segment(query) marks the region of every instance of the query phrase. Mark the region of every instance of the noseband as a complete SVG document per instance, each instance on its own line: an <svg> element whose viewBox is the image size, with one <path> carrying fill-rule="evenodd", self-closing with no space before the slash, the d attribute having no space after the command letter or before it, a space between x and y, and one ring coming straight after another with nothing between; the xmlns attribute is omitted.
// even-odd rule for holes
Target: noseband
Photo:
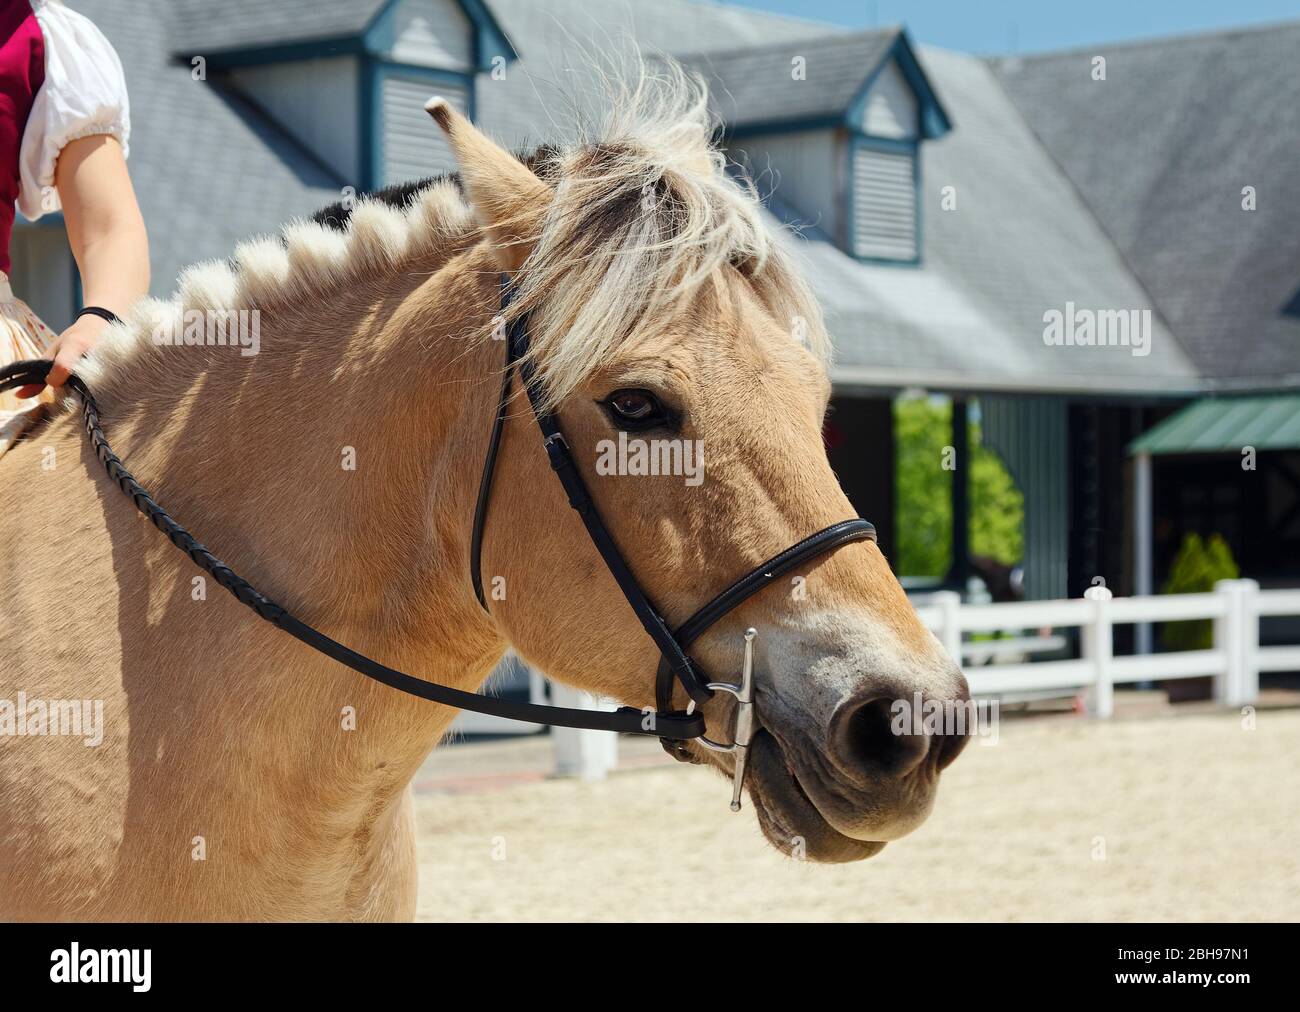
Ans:
<svg viewBox="0 0 1300 1012"><path fill-rule="evenodd" d="M96 403L83 381L74 374L65 384L81 398L84 427L93 449L110 478L172 543L257 615L317 651L374 680L414 696L453 707L524 722L657 736L675 758L690 759L685 742L734 755L732 810L739 810L748 748L755 728L753 664L754 629L745 632L743 671L738 683L710 681L686 651L693 641L746 600L797 567L850 542L876 539L875 527L861 518L839 522L801 541L763 563L714 597L673 632L637 581L596 508L553 412L545 410L533 362L528 356L528 317L516 315L507 330L504 378L481 479L474 517L470 556L471 582L480 604L488 611L481 578L481 547L490 501L497 456L516 371L529 399L551 467L627 601L662 655L656 681L656 712L623 706L612 713L509 701L426 681L387 667L344 646L300 620L238 576L160 507L113 453L102 430ZM732 742L722 743L705 738L705 721L697 709L720 691L736 697ZM42 385L51 365L48 360L28 360L0 368L0 392L27 384ZM674 683L681 684L689 700L686 710L672 710ZM513 289L503 281L502 307L507 306Z"/></svg>

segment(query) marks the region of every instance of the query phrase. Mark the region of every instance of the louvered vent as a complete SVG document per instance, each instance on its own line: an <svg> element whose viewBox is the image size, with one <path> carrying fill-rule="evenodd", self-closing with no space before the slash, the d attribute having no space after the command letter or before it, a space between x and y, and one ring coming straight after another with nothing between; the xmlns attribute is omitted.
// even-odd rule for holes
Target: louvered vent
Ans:
<svg viewBox="0 0 1300 1012"><path fill-rule="evenodd" d="M886 151L860 146L854 152L853 169L853 253L860 257L906 261L916 260L918 255L916 204L915 153Z"/></svg>
<svg viewBox="0 0 1300 1012"><path fill-rule="evenodd" d="M456 170L455 160L441 131L424 109L425 102L434 94L439 94L464 113L468 106L468 91L466 86L440 81L436 84L423 77L389 74L384 76L382 88L383 116L383 169L381 175L384 184L401 183Z"/></svg>

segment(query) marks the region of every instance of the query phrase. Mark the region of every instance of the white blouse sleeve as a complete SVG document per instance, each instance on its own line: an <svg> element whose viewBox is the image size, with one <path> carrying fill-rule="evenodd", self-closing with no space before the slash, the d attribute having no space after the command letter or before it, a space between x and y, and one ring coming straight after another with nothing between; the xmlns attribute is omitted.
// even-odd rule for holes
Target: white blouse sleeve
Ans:
<svg viewBox="0 0 1300 1012"><path fill-rule="evenodd" d="M100 134L113 135L122 146L124 155L128 152L129 106L122 65L113 47L90 20L60 3L37 1L32 5L44 38L45 58L45 78L35 97L20 148L20 191L16 207L26 217L33 220L42 214L58 210L61 206L54 181L57 158L66 144L79 138Z"/></svg>

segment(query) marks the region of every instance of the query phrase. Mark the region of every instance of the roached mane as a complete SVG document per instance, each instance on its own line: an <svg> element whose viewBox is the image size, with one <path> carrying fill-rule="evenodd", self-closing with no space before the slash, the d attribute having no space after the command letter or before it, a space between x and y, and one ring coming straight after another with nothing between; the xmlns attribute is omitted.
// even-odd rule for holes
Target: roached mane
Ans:
<svg viewBox="0 0 1300 1012"><path fill-rule="evenodd" d="M720 270L729 266L743 273L772 316L824 360L829 345L816 301L761 207L750 180L729 172L724 155L712 142L716 129L703 82L666 58L649 63L637 57L630 73L601 75L604 113L596 125L578 124L575 143L541 149L523 159L553 188L553 202L536 220L514 223L533 248L517 279L517 295L508 314L531 313L532 348L549 401L557 404L587 380L622 344L641 332L667 325ZM479 227L454 175L398 186L359 200L350 211L339 204L285 226L280 235L240 243L230 261L207 261L184 271L172 301L144 300L100 344L81 372L92 385L110 381L118 362L135 359L170 315L191 309L296 307L322 292L405 269L449 243L477 235Z"/></svg>

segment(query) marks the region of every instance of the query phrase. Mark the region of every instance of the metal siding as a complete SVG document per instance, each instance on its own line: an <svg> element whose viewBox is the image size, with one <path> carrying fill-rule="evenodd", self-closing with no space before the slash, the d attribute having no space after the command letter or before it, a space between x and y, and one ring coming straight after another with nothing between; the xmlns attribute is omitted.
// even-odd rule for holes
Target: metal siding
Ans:
<svg viewBox="0 0 1300 1012"><path fill-rule="evenodd" d="M918 136L919 114L917 97L904 76L896 60L891 60L881 71L867 92L866 105L861 124L864 133L872 136L897 139L914 139Z"/></svg>
<svg viewBox="0 0 1300 1012"><path fill-rule="evenodd" d="M433 82L427 77L391 72L383 75L382 90L383 169L381 175L383 185L419 179L457 169L455 159L442 133L424 110L424 104L436 92L461 111L468 114L469 102L468 86L444 81Z"/></svg>
<svg viewBox="0 0 1300 1012"><path fill-rule="evenodd" d="M1024 497L1024 568L1026 598L1034 601L1067 597L1069 508L1068 495L1067 404L1061 399L1025 399L980 397L982 442L1000 455Z"/></svg>
<svg viewBox="0 0 1300 1012"><path fill-rule="evenodd" d="M853 155L853 215L852 219L853 253L859 257L914 261L917 255L917 214L914 152L880 150L858 144Z"/></svg>
<svg viewBox="0 0 1300 1012"><path fill-rule="evenodd" d="M462 71L473 68L475 44L475 28L456 0L402 0L394 12L394 40L390 57L397 62Z"/></svg>
<svg viewBox="0 0 1300 1012"><path fill-rule="evenodd" d="M1286 395L1229 397L1196 401L1163 421L1130 444L1128 453L1174 454L1187 453L1240 453L1247 445L1259 450L1283 450L1300 449L1300 395Z"/></svg>

